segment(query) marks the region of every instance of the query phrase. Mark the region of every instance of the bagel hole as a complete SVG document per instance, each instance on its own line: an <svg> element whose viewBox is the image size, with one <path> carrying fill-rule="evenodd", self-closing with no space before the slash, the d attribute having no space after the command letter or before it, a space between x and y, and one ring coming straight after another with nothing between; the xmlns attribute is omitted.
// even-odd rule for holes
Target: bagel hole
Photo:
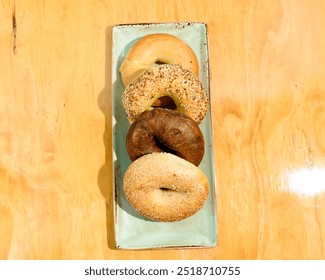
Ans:
<svg viewBox="0 0 325 280"><path fill-rule="evenodd" d="M174 151L174 150L170 148L161 141L160 140L160 139L154 136L154 140L157 147L164 152L169 153L176 155L176 151Z"/></svg>
<svg viewBox="0 0 325 280"><path fill-rule="evenodd" d="M163 108L168 109L175 110L177 107L174 101L171 97L167 96L163 96L154 101L156 102L154 102L152 105L152 107L157 108Z"/></svg>
<svg viewBox="0 0 325 280"><path fill-rule="evenodd" d="M167 192L176 191L167 187L160 187L159 189L164 192Z"/></svg>
<svg viewBox="0 0 325 280"><path fill-rule="evenodd" d="M154 64L158 65L162 65L167 63L161 61L157 60L157 62L156 60Z"/></svg>

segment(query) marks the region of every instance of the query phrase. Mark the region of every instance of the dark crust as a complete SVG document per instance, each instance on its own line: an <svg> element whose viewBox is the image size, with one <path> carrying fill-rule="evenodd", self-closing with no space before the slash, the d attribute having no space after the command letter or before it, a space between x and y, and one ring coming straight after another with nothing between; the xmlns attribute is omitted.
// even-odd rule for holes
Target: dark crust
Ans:
<svg viewBox="0 0 325 280"><path fill-rule="evenodd" d="M155 152L168 152L178 156L192 163L197 166L200 164L204 155L204 137L198 125L188 116L182 113L168 109L157 108L152 110L142 113L135 122L133 122L127 134L126 141L126 146L129 157L133 161L142 156L148 154Z"/></svg>

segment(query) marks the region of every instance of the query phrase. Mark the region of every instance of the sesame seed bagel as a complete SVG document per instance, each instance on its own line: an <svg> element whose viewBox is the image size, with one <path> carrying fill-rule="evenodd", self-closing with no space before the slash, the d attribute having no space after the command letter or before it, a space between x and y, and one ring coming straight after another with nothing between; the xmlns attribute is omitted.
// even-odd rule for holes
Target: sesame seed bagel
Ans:
<svg viewBox="0 0 325 280"><path fill-rule="evenodd" d="M148 69L127 86L123 93L122 100L127 117L130 123L134 122L142 112L152 109L153 104L159 99L166 96L172 99L175 104L176 110L187 115L191 118L198 124L200 124L206 114L208 107L208 101L204 87L200 82L197 76L190 71L178 65L166 64L152 67Z"/></svg>
<svg viewBox="0 0 325 280"><path fill-rule="evenodd" d="M157 62L169 64L177 64L181 65L185 68L190 70L197 75L198 73L198 62L195 54L188 44L177 37L173 35L162 33L155 34L151 34L143 37L132 46L122 63L119 70L121 74L122 80L125 87L140 74Z"/></svg>
<svg viewBox="0 0 325 280"><path fill-rule="evenodd" d="M209 185L208 180L204 173L197 167L191 163L179 157L169 153L152 153L141 157L130 164L125 174L123 182L123 186L126 197L131 206L144 216L152 220L163 222L170 222L179 221L191 216L198 212L204 205L209 193Z"/></svg>

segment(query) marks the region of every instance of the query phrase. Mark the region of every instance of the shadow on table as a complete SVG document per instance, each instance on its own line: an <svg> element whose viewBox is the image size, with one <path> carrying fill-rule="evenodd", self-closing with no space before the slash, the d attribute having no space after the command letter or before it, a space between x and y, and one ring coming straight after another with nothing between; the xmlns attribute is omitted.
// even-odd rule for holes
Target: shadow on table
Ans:
<svg viewBox="0 0 325 280"><path fill-rule="evenodd" d="M112 109L111 98L112 72L112 26L107 26L105 33L105 86L99 94L98 99L98 105L105 117L105 128L103 136L103 140L105 148L105 163L100 169L98 173L98 185L101 192L105 199L106 203L106 216L107 238L107 244L109 248L114 250L116 249L114 240L114 213L113 209L114 205L113 196L113 182L112 178L113 174L112 169L113 165L112 160L112 136Z"/></svg>

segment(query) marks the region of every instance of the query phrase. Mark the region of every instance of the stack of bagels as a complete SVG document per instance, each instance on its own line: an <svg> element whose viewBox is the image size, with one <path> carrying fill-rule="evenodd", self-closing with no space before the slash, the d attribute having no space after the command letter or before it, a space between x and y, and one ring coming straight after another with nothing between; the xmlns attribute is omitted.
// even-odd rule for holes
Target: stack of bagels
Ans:
<svg viewBox="0 0 325 280"><path fill-rule="evenodd" d="M198 78L198 63L195 53L185 42L173 35L162 33L158 33L145 36L135 43L128 52L119 70L125 87L122 98L123 104L130 126L126 138L126 146L127 152L132 162L126 171L123 181L123 188L128 202L142 215L152 220L162 222L170 222L179 221L191 216L200 210L206 202L209 192L209 183L206 176L199 167L204 155L204 138L199 126L208 111L208 101L205 90Z"/></svg>

